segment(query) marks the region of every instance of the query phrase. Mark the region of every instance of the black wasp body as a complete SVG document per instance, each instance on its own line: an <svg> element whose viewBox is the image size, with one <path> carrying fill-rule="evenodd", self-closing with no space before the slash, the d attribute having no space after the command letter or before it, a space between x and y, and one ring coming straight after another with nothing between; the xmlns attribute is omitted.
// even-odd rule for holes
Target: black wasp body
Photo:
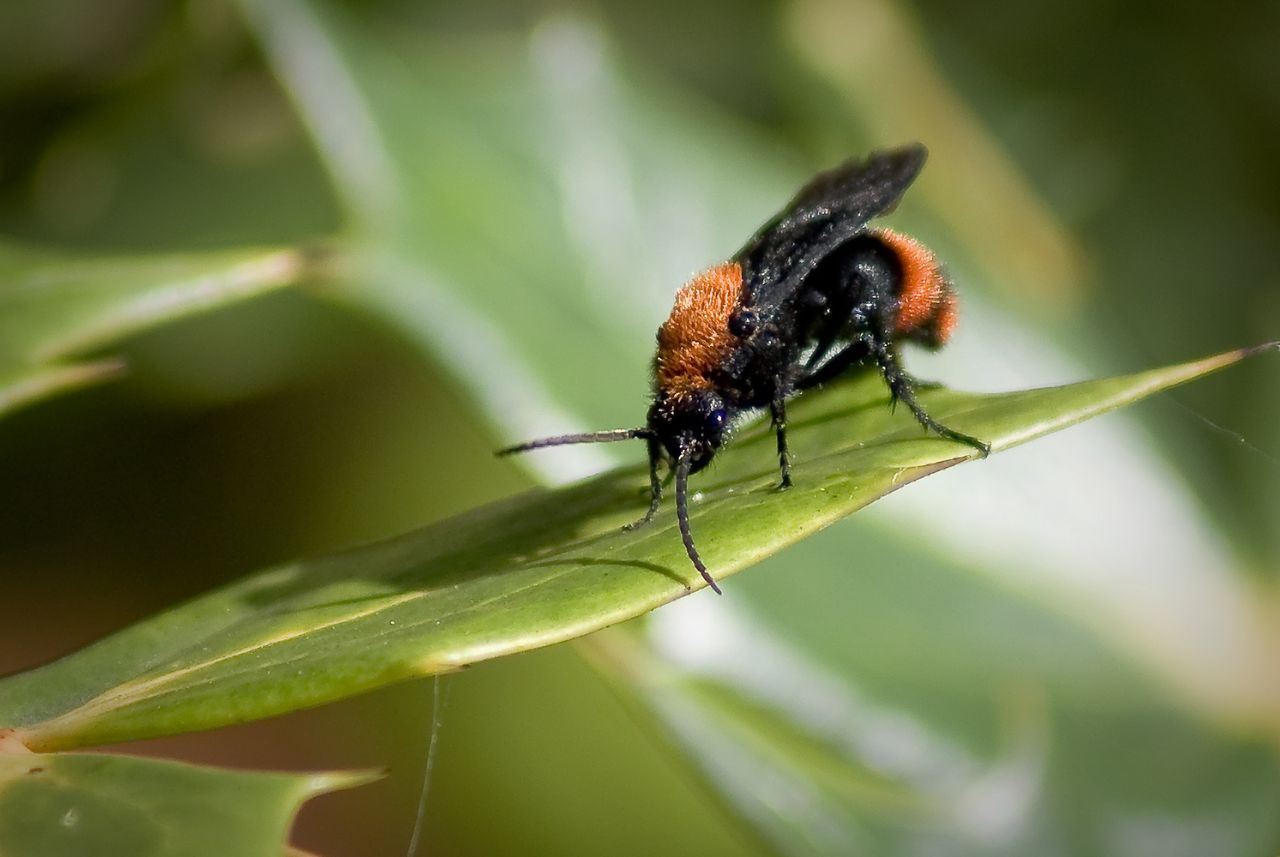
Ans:
<svg viewBox="0 0 1280 857"><path fill-rule="evenodd" d="M654 397L645 427L543 439L502 450L502 454L570 443L645 439L649 450L651 499L647 515L631 527L647 524L658 511L662 494L661 463L668 460L675 478L678 523L689 558L713 590L720 591L694 546L687 515L687 480L710 462L740 415L769 408L776 433L782 488L791 485L785 409L787 398L837 376L852 365L866 361L878 366L894 401L905 404L927 430L988 452L988 444L935 422L915 399L914 380L901 368L895 347L902 341L914 341L935 349L945 343L956 321L955 295L949 279L930 251L912 239L887 229L868 229L869 220L892 209L923 166L926 150L917 145L878 153L818 175L776 217L759 230L733 258L696 276L678 292L672 313L659 330L654 366Z"/></svg>

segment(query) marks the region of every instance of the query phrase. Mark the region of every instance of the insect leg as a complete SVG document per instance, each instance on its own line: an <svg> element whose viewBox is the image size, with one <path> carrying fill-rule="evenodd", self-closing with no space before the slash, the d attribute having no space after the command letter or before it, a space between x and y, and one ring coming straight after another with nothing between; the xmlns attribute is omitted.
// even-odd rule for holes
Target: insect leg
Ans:
<svg viewBox="0 0 1280 857"><path fill-rule="evenodd" d="M624 526L624 531L630 531L638 529L651 522L659 509L663 492L663 483L658 473L661 456L661 448L659 442L653 438L649 438L648 445L650 472L650 505L645 515L640 519Z"/></svg>
<svg viewBox="0 0 1280 857"><path fill-rule="evenodd" d="M772 425L776 432L778 457L781 474L780 491L791 487L790 464L789 453L786 438L786 426L785 401L780 395L771 405Z"/></svg>
<svg viewBox="0 0 1280 857"><path fill-rule="evenodd" d="M915 381L901 366L886 337L874 337L870 338L870 349L890 390L894 403L900 401L908 407L919 422L927 429L942 437L974 447L985 457L989 454L991 448L989 443L974 437L954 430L934 420L924 409L915 397Z"/></svg>
<svg viewBox="0 0 1280 857"><path fill-rule="evenodd" d="M846 288L834 294L827 294L816 289L811 289L800 302L807 307L823 313L817 326L814 347L805 363L803 374L810 374L831 355L833 351L845 347L836 345L845 333L845 322L849 317L853 309L855 296L854 290Z"/></svg>
<svg viewBox="0 0 1280 857"><path fill-rule="evenodd" d="M813 349L804 365L804 373L808 374L813 372L831 353L841 332L839 328L833 325L828 325L826 329L820 332Z"/></svg>

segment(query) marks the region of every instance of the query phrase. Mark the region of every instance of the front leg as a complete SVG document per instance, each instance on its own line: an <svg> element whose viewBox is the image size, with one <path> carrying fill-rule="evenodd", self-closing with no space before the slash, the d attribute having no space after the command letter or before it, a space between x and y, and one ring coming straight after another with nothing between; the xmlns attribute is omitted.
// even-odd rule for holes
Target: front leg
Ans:
<svg viewBox="0 0 1280 857"><path fill-rule="evenodd" d="M772 425L776 432L778 457L781 474L781 481L778 490L785 490L791 487L790 464L789 453L786 438L786 425L785 402L780 394L771 404Z"/></svg>
<svg viewBox="0 0 1280 857"><path fill-rule="evenodd" d="M642 518L623 527L624 531L632 531L638 529L651 522L659 509L663 492L663 483L658 474L661 451L660 443L655 439L648 440L648 447L650 470L650 504L646 513Z"/></svg>

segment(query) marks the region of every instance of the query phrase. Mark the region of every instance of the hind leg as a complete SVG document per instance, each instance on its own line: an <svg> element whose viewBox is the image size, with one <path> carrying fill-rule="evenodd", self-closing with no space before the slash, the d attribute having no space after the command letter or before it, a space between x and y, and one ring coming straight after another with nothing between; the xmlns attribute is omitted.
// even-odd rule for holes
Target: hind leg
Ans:
<svg viewBox="0 0 1280 857"><path fill-rule="evenodd" d="M886 337L872 336L869 341L870 350L890 391L894 403L901 401L912 413L921 425L942 437L968 445L976 449L985 457L991 452L990 443L952 429L934 420L918 401L915 395L917 383L902 367Z"/></svg>

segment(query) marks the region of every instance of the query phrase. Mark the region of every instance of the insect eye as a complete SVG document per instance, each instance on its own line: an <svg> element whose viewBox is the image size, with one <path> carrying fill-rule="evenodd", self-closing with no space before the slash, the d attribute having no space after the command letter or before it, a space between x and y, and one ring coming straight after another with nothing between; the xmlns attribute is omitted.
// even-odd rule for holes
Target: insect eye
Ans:
<svg viewBox="0 0 1280 857"><path fill-rule="evenodd" d="M749 336L757 329L758 319L754 312L744 309L734 313L729 317L728 326L730 331L735 337L744 338Z"/></svg>
<svg viewBox="0 0 1280 857"><path fill-rule="evenodd" d="M727 412L723 409L716 409L708 414L707 420L710 427L716 430L722 428L727 421Z"/></svg>

